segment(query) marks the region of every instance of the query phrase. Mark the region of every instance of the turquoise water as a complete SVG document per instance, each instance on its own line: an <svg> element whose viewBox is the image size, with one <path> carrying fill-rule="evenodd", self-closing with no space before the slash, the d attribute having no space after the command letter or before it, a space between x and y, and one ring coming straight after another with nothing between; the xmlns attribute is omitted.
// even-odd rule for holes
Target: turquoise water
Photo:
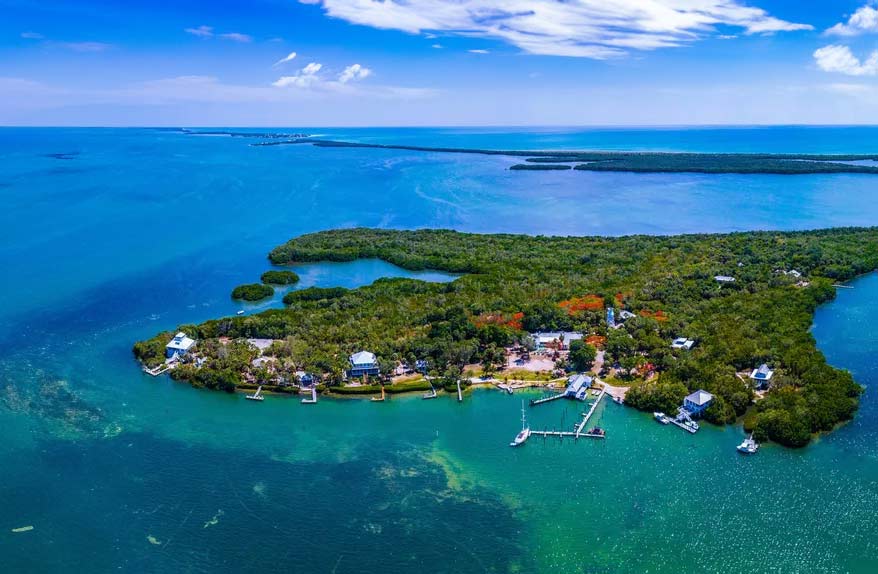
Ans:
<svg viewBox="0 0 878 574"><path fill-rule="evenodd" d="M741 430L706 428L695 436L657 425L646 415L609 403L599 408L598 422L610 435L603 442L531 442L520 450L506 446L517 429L519 398L478 390L463 402L400 397L379 405L359 400L325 400L312 409L274 396L260 405L143 375L130 357L131 342L175 325L279 304L240 305L227 298L233 285L254 280L268 267L267 250L296 234L340 226L449 227L468 231L561 234L665 233L874 224L878 219L878 187L869 176L727 176L509 172L507 158L381 150L317 149L310 146L249 147L243 138L192 136L157 130L0 129L0 262L8 278L0 284L0 506L0 562L8 572L241 572L275 570L306 572L676 572L874 572L878 526L878 427L875 397L878 275L864 277L816 315L814 333L831 363L851 369L867 390L855 421L799 452L768 446L748 460L733 452ZM593 148L722 151L878 152L875 128L684 129L680 130L307 130L339 139L427 145L511 148ZM389 274L449 281L442 273L412 274L376 260L301 267L302 285L362 285ZM573 404L542 406L530 413L534 427L568 424L579 415ZM45 156L73 152L70 160Z"/></svg>

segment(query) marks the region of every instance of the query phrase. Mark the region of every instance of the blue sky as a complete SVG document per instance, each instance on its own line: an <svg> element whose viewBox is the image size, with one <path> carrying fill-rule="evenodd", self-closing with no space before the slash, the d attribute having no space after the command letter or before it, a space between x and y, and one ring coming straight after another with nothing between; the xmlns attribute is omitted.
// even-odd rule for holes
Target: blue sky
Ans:
<svg viewBox="0 0 878 574"><path fill-rule="evenodd" d="M786 0L308 0L192 1L0 0L0 125L22 125L353 126L366 125L668 125L675 124L878 123L878 3L865 0L802 1Z"/></svg>

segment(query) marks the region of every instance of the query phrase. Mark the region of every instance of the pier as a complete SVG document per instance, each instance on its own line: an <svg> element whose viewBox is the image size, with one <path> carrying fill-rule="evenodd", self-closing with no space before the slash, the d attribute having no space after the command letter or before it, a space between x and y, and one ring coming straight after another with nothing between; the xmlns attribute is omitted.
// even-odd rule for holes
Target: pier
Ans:
<svg viewBox="0 0 878 574"><path fill-rule="evenodd" d="M539 399L531 399L530 406L535 406L559 399L563 398L565 395L565 393L561 393L559 394L550 396Z"/></svg>
<svg viewBox="0 0 878 574"><path fill-rule="evenodd" d="M835 288L852 289L854 289L854 287L849 285L835 284L831 285Z"/></svg>
<svg viewBox="0 0 878 574"><path fill-rule="evenodd" d="M306 398L301 400L302 405L303 404L316 404L317 402L317 398L316 389L317 388L312 386L311 391L311 397L310 399Z"/></svg>
<svg viewBox="0 0 878 574"><path fill-rule="evenodd" d="M246 395L245 399L251 400L260 401L264 400L264 398L261 394L262 390L262 385L259 385L256 391L253 395Z"/></svg>
<svg viewBox="0 0 878 574"><path fill-rule="evenodd" d="M605 433L600 433L584 432L586 426L602 400L606 394L606 387L603 387L598 396L587 412L582 413L582 420L575 426L573 431L544 430L542 431L531 430L529 434L533 436L552 437L557 437L561 439L566 437L576 439L583 437L601 439L605 438ZM541 399L542 402L550 401L565 396L563 394ZM534 401L530 403L533 405Z"/></svg>
<svg viewBox="0 0 878 574"><path fill-rule="evenodd" d="M460 383L460 381L458 378L457 383L457 390L458 402L462 402L463 398L462 395L462 391Z"/></svg>
<svg viewBox="0 0 878 574"><path fill-rule="evenodd" d="M575 434L577 438L585 433L582 433L583 430L594 412L606 393L606 389L604 386L601 391L597 398L587 413L583 415L583 419L580 423L576 428Z"/></svg>
<svg viewBox="0 0 878 574"><path fill-rule="evenodd" d="M174 367L176 363L165 363L161 365L152 369L148 368L144 366L142 370L146 373L150 375L155 377L160 375L168 371Z"/></svg>

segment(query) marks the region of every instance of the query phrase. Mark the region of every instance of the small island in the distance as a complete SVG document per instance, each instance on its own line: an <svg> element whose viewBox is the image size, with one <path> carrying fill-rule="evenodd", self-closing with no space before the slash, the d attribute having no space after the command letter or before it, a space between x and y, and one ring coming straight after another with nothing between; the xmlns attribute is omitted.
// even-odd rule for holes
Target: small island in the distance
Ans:
<svg viewBox="0 0 878 574"><path fill-rule="evenodd" d="M443 153L457 153L517 157L524 158L526 163L513 164L509 169L516 171L548 171L571 170L601 172L670 173L799 175L816 174L878 174L878 154L833 154L709 153L642 151L579 151L503 150L468 148L451 148L405 145L350 142L306 137L296 139L270 139L249 144L256 147L267 147L308 144L323 148L368 148Z"/></svg>
<svg viewBox="0 0 878 574"><path fill-rule="evenodd" d="M364 374L390 392L446 386L509 369L508 355L532 349L534 332L581 333L582 340L551 356L555 360L548 378L589 370L612 386L628 387L625 403L642 410L673 412L690 392L703 389L714 397L703 418L718 425L742 421L758 440L772 440L788 446L805 446L816 433L830 430L854 416L861 389L849 373L828 365L809 330L816 307L834 298L836 284L878 268L878 228L841 228L806 232L753 232L713 235L600 237L560 237L468 234L444 230L397 231L372 229L335 230L300 236L274 249L268 256L274 265L379 258L409 270L431 269L464 274L450 283L431 283L410 279L382 279L360 289L312 288L286 293L286 308L178 327L198 350L176 362L170 376L197 386L232 391L261 385L294 393L304 372L322 391L343 393L376 392L376 384L349 385L353 377ZM172 331L134 345L135 356L149 369L163 366ZM755 382L750 375L764 365L771 373L770 381ZM352 362L363 350L372 363L360 372ZM524 375L508 370L497 377L518 378Z"/></svg>

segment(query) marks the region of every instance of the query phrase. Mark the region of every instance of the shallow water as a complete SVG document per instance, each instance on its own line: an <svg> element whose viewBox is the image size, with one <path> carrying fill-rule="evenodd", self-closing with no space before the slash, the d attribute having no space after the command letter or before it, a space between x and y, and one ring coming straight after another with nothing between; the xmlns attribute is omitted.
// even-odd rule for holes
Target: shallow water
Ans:
<svg viewBox="0 0 878 574"><path fill-rule="evenodd" d="M317 149L310 146L249 147L243 138L201 137L154 130L0 130L1 264L9 272L0 286L0 454L0 555L5 571L240 572L277 569L307 572L661 572L688 571L874 572L878 462L874 354L878 344L878 275L865 277L816 314L814 333L831 363L851 369L868 388L855 421L798 452L767 445L755 458L737 456L740 429L708 427L694 437L610 402L599 408L596 423L608 430L606 441L532 441L518 450L506 446L518 428L520 397L475 390L464 402L398 397L379 405L360 400L322 400L315 408L275 396L256 406L240 397L207 392L142 374L129 353L132 342L180 324L264 307L234 303L227 297L233 285L258 279L270 248L296 234L337 226L448 227L470 231L581 234L667 233L871 224L878 220L877 185L867 176L723 176L508 172L506 158L380 150ZM321 130L338 139L451 146L519 148L576 147L721 151L873 152L878 129L620 130L517 132L490 130ZM300 266L301 285L362 285L384 275L412 275L381 261ZM572 425L580 410L573 403L552 403L529 412L534 428ZM441 274L414 274L425 280L449 280ZM71 160L44 156L74 152Z"/></svg>

